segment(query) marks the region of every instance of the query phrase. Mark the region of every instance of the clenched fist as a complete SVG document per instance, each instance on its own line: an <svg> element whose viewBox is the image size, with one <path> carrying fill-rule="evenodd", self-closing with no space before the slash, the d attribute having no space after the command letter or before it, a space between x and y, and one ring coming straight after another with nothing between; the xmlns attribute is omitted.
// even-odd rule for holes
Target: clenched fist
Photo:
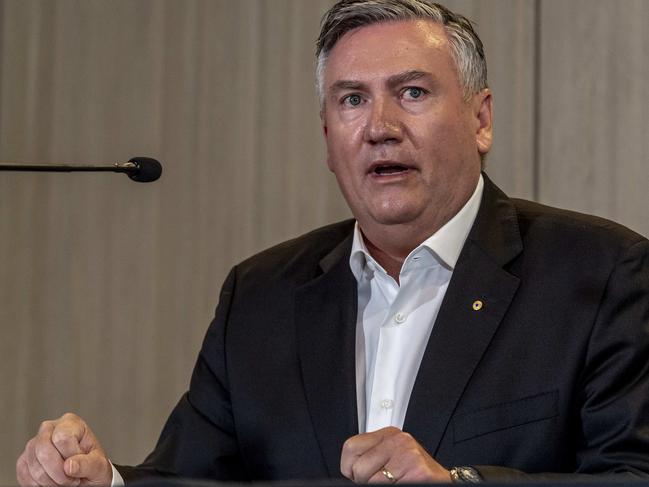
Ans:
<svg viewBox="0 0 649 487"><path fill-rule="evenodd" d="M341 455L341 471L343 475L357 483L426 483L437 482L450 483L451 479L448 471L432 458L418 442L409 434L394 427L388 427L376 431L357 435L348 439L344 444Z"/></svg>
<svg viewBox="0 0 649 487"><path fill-rule="evenodd" d="M86 486L90 485L103 486L110 485L112 481L112 467L104 451L91 430L83 419L74 414L68 413L58 419L42 423L36 435L27 443L24 451L17 460L16 467L17 481L22 486Z"/></svg>

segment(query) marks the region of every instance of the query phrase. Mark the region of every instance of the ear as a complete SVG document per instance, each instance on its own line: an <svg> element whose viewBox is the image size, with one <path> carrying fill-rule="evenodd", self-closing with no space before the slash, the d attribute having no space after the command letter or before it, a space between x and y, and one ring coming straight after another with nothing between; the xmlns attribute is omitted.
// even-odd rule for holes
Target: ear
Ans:
<svg viewBox="0 0 649 487"><path fill-rule="evenodd" d="M473 101L476 126L476 143L479 153L484 155L489 151L492 145L493 135L492 119L493 111L493 100L491 92L488 88L476 94Z"/></svg>
<svg viewBox="0 0 649 487"><path fill-rule="evenodd" d="M335 169L330 150L327 138L327 128L324 124L323 127L323 131L327 147L326 152L326 163L329 170L331 172L335 174Z"/></svg>
<svg viewBox="0 0 649 487"><path fill-rule="evenodd" d="M328 131L326 119L326 115L324 107L323 106L320 110L319 114L322 125L323 133L325 140L327 139Z"/></svg>
<svg viewBox="0 0 649 487"><path fill-rule="evenodd" d="M324 108L320 112L320 116L322 124L322 130L323 136L325 140L325 143L328 143L328 128L326 120ZM327 166L331 172L335 172L334 171L330 158L329 149L327 145L326 158L326 162Z"/></svg>

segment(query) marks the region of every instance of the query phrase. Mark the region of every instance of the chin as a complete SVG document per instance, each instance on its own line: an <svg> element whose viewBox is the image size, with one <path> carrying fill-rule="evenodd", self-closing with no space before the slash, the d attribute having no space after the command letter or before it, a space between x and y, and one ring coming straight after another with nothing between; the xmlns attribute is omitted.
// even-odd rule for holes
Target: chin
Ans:
<svg viewBox="0 0 649 487"><path fill-rule="evenodd" d="M413 209L401 208L396 209L392 208L393 209L383 209L380 211L373 212L370 216L371 220L377 224L384 225L403 225L411 223L415 221L421 212Z"/></svg>

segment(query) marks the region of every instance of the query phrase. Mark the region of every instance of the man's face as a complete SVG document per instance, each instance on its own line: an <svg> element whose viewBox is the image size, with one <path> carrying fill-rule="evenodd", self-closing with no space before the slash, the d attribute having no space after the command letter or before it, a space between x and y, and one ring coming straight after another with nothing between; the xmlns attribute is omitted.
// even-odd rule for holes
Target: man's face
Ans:
<svg viewBox="0 0 649 487"><path fill-rule="evenodd" d="M429 20L382 23L359 28L344 35L329 53L324 76L325 103L322 114L330 169L335 175L348 204L364 231L375 234L393 225L414 225L424 233L436 231L462 207L474 190L480 173L480 154L488 151L491 144L491 97L487 89L466 102L443 27Z"/></svg>

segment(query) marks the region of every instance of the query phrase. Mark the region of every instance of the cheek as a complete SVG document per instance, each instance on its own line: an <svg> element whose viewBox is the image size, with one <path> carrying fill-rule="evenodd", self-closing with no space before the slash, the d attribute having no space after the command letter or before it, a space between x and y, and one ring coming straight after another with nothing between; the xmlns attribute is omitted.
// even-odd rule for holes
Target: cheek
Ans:
<svg viewBox="0 0 649 487"><path fill-rule="evenodd" d="M413 124L409 125L409 131L411 136L412 144L417 151L426 159L430 158L437 159L448 150L450 140L453 136L453 132L447 124L439 123L422 123L418 124Z"/></svg>
<svg viewBox="0 0 649 487"><path fill-rule="evenodd" d="M335 135L338 143L344 143L349 139L353 138L358 131L365 126L367 115L367 110L360 109L352 110L338 110L332 109L327 114L324 124L326 128L328 136Z"/></svg>
<svg viewBox="0 0 649 487"><path fill-rule="evenodd" d="M464 120L449 118L443 123L433 124L427 127L427 136L423 139L431 150L448 155L459 155L469 147L472 143L475 144L475 139L470 127Z"/></svg>
<svg viewBox="0 0 649 487"><path fill-rule="evenodd" d="M334 127L327 127L327 136L325 140L327 152L327 164L330 171L337 174L344 171L345 161L345 151L342 143L344 140L338 132L338 130Z"/></svg>
<svg viewBox="0 0 649 487"><path fill-rule="evenodd" d="M327 125L327 133L326 142L328 153L337 157L335 158L353 158L361 150L362 142L362 131L358 126L345 124Z"/></svg>

